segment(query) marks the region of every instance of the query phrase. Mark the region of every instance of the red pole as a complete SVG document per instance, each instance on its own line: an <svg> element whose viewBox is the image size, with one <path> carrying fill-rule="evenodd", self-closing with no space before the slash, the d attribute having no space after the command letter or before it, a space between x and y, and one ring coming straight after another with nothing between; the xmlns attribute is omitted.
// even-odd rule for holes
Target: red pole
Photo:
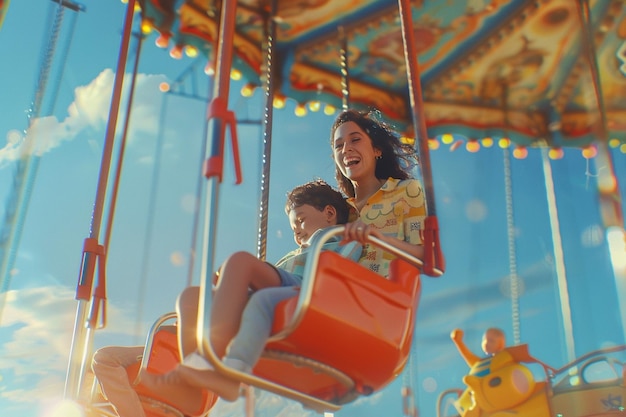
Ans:
<svg viewBox="0 0 626 417"><path fill-rule="evenodd" d="M424 107L422 99L421 81L414 36L410 0L398 0L402 31L410 101L414 128L420 160L421 170L426 200L427 216L423 227L424 263L423 272L430 276L441 276L445 268L445 263L439 238L439 229L435 206L434 189L430 159Z"/></svg>
<svg viewBox="0 0 626 417"><path fill-rule="evenodd" d="M132 25L136 0L129 0L126 12L123 36L121 43L116 72L101 164L97 189L90 230L90 236L87 240L97 246L100 229L110 167L112 151L115 137L115 131L121 98L124 74L132 29ZM88 312L87 305L92 294L93 277L97 254L90 251L83 251L83 263L78 282L76 296L78 303L74 331L68 364L65 389L65 398L74 399L78 398L85 368L85 362L89 347L91 334L85 326Z"/></svg>
<svg viewBox="0 0 626 417"><path fill-rule="evenodd" d="M436 211L434 197L434 190L432 176L424 107L422 99L422 92L419 67L413 28L413 24L410 0L398 0L400 18L403 38L404 50L410 101L414 130L418 147L423 180L425 189L428 214L434 216L436 215Z"/></svg>

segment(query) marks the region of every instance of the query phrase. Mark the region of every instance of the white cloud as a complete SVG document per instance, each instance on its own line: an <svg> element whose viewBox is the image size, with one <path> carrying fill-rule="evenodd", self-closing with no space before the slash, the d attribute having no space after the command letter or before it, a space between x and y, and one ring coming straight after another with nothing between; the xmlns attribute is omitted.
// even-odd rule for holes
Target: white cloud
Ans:
<svg viewBox="0 0 626 417"><path fill-rule="evenodd" d="M72 338L77 303L74 298L74 291L66 287L54 285L7 291L3 312L0 333L0 409L16 403L33 403L33 399L43 402L60 399L63 395L67 366ZM124 326L125 314L113 305L107 309L111 325L107 332L126 333L131 331L132 326Z"/></svg>
<svg viewBox="0 0 626 417"><path fill-rule="evenodd" d="M11 368L18 361L24 362L18 372L22 374L39 373L51 367L58 370L61 365L58 361L46 362L51 358L69 351L70 338L63 335L71 335L75 305L72 294L69 289L61 287L40 287L21 290L8 291L3 317L3 327L9 326L15 329L12 333L9 340L2 343L0 359L0 369Z"/></svg>
<svg viewBox="0 0 626 417"><path fill-rule="evenodd" d="M111 69L105 69L90 84L75 88L74 101L69 105L67 118L60 120L53 116L36 118L24 134L12 129L6 136L7 143L0 150L0 164L16 160L22 155L35 155L40 156L59 146L64 142L73 140L86 130L104 131L108 119L115 76ZM132 121L128 137L143 133L154 134L158 128L158 117L162 94L158 88L160 83L166 80L163 75L138 74L133 101ZM122 100L116 131L119 134L124 118L125 104ZM122 99L128 96L128 87L131 81L130 74L126 74L124 81L125 92Z"/></svg>

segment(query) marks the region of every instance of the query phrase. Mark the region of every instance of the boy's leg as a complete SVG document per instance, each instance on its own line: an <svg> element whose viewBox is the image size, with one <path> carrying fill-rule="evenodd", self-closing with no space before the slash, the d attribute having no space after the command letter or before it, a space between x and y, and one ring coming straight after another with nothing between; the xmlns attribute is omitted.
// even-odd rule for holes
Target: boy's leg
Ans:
<svg viewBox="0 0 626 417"><path fill-rule="evenodd" d="M178 317L178 342L180 350L181 359L198 350L197 337L197 325L198 315L199 295L200 287L193 286L185 288L178 297L176 304L176 310Z"/></svg>
<svg viewBox="0 0 626 417"><path fill-rule="evenodd" d="M211 342L217 357L223 357L228 345L237 332L239 328L243 311L249 298L249 289L257 290L268 287L277 287L281 285L280 276L274 267L245 252L237 252L228 258L222 267L218 284L214 292L211 314Z"/></svg>
<svg viewBox="0 0 626 417"><path fill-rule="evenodd" d="M142 405L137 394L128 378L126 371L126 367L140 361L144 348L143 346L124 347L120 346L111 346L101 348L95 352L92 361L92 369L100 384L103 394L112 404L120 417L144 417L145 415Z"/></svg>
<svg viewBox="0 0 626 417"><path fill-rule="evenodd" d="M274 287L260 290L254 293L245 308L239 331L229 346L228 353L224 361L227 365L244 372L250 372L260 357L272 327L275 306L281 301L296 295L297 291L295 287ZM208 389L224 399L230 401L235 401L239 397L240 383L213 370L205 363L199 363L200 367L192 367L188 364L179 365L176 369L165 375L159 376L146 374L142 375L142 382L152 390L164 396L174 396L184 404L192 403L193 398L199 396L200 389Z"/></svg>
<svg viewBox="0 0 626 417"><path fill-rule="evenodd" d="M281 301L292 297L298 294L296 287L274 287L260 290L254 293L250 299L244 310L240 328L237 334L230 344L228 350L225 361L229 365L237 368L243 371L250 372L259 359L269 336L270 336L274 317L274 311L277 304Z"/></svg>

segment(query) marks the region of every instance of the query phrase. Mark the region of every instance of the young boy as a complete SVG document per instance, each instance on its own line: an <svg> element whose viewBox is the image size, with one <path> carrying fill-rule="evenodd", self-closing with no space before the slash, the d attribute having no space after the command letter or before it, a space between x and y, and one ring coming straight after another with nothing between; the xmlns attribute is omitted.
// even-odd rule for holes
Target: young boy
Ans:
<svg viewBox="0 0 626 417"><path fill-rule="evenodd" d="M229 341L224 360L227 365L249 373L263 351L266 340L270 336L274 308L277 303L296 294L296 288L301 282L309 243L315 234L323 228L346 223L350 216L350 207L341 194L322 180L316 180L294 188L287 196L286 210L298 249L290 252L268 270L266 263L246 253L236 253L227 260L221 270L218 286L231 282L244 283L246 301L249 288L256 290L246 303L243 312L239 313L237 332ZM179 301L179 333L183 363L170 373L163 375L142 374L142 384L161 397L166 398L184 414L194 415L201 405L203 388L215 388L217 394L228 400L236 399L239 392L239 383L214 372L206 360L195 352L198 348L191 348L197 343L195 338L197 310L197 287L190 287L189 291L195 293L184 302ZM144 416L141 405L127 378L118 377L114 380L101 377L112 374L111 367L117 368L119 376L124 372L123 367L129 365L128 360L121 361L119 349L126 349L132 358L125 358L136 362L137 348L105 347L96 352L92 366L104 393L114 405L120 417ZM263 288L256 288L252 277L236 275L229 265L233 263L250 271L260 270L268 275L276 274L277 285L269 285ZM341 237L336 237L325 244L324 249L336 251L356 261L361 256L361 246L355 242L342 246L338 245ZM213 312L220 315L224 310L215 310L215 302L221 301L228 302L240 295L227 291L215 290Z"/></svg>
<svg viewBox="0 0 626 417"><path fill-rule="evenodd" d="M463 342L463 331L459 329L454 329L450 335L452 340L459 352L470 368L470 374L476 374L489 369L479 365L485 360L471 352ZM505 334L500 328L488 328L483 334L481 346L483 351L488 357L492 357L506 348L506 339ZM472 396L472 392L467 388L456 402L457 410L465 417L469 417L475 405Z"/></svg>

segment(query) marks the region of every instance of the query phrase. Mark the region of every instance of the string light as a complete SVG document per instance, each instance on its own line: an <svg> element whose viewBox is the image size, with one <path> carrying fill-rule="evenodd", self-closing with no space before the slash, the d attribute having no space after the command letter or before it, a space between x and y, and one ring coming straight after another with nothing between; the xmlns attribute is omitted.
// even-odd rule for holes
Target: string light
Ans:
<svg viewBox="0 0 626 417"><path fill-rule="evenodd" d="M334 114L336 110L334 106L327 103L324 109L324 114L329 116Z"/></svg>
<svg viewBox="0 0 626 417"><path fill-rule="evenodd" d="M302 103L300 103L296 105L294 112L297 117L302 117L306 115L307 114L306 105Z"/></svg>
<svg viewBox="0 0 626 417"><path fill-rule="evenodd" d="M596 156L597 154L597 150L596 146L592 144L582 149L582 156L586 159L590 159Z"/></svg>
<svg viewBox="0 0 626 417"><path fill-rule="evenodd" d="M434 150L435 150L439 149L440 145L440 142L436 139L429 139L428 142L429 149Z"/></svg>
<svg viewBox="0 0 626 417"><path fill-rule="evenodd" d="M156 46L160 48L165 48L167 47L169 43L170 35L168 34L162 33L156 38L155 42Z"/></svg>
<svg viewBox="0 0 626 417"><path fill-rule="evenodd" d="M481 142L483 147L488 148L492 147L494 143L493 139L490 137L486 137L481 140Z"/></svg>
<svg viewBox="0 0 626 417"><path fill-rule="evenodd" d="M616 147L620 146L620 140L616 138L611 138L608 143L611 148L618 148Z"/></svg>
<svg viewBox="0 0 626 417"><path fill-rule="evenodd" d="M466 149L468 152L475 153L479 151L480 149L480 145L478 141L474 139L470 139L466 144Z"/></svg>
<svg viewBox="0 0 626 417"><path fill-rule="evenodd" d="M236 81L241 79L242 77L242 73L238 70L234 68L231 70L230 77L231 79Z"/></svg>
<svg viewBox="0 0 626 417"><path fill-rule="evenodd" d="M274 96L273 102L273 106L278 109L280 109L284 108L286 103L286 99L285 96L278 94Z"/></svg>
<svg viewBox="0 0 626 417"><path fill-rule="evenodd" d="M159 90L164 93L169 91L170 89L170 84L166 82L163 82L159 84Z"/></svg>
<svg viewBox="0 0 626 417"><path fill-rule="evenodd" d="M548 151L548 155L550 159L554 160L558 160L563 158L564 154L564 152L562 148L560 147L556 147L558 148L552 148Z"/></svg>
<svg viewBox="0 0 626 417"><path fill-rule="evenodd" d="M505 149L509 147L511 143L510 139L504 137L499 139L498 144L500 148Z"/></svg>
<svg viewBox="0 0 626 417"><path fill-rule="evenodd" d="M181 45L177 45L171 49L169 54L170 54L171 57L175 59L181 59L183 54L183 46Z"/></svg>
<svg viewBox="0 0 626 417"><path fill-rule="evenodd" d="M528 153L528 151L526 147L522 146L517 146L513 151L513 156L517 159L524 159L527 157Z"/></svg>
<svg viewBox="0 0 626 417"><path fill-rule="evenodd" d="M309 108L312 112L316 112L320 110L321 106L321 105L320 101L316 100L312 101L311 100L308 104Z"/></svg>
<svg viewBox="0 0 626 417"><path fill-rule="evenodd" d="M198 53L198 49L195 46L191 45L187 45L184 47L185 53L188 57L193 58L197 57Z"/></svg>
<svg viewBox="0 0 626 417"><path fill-rule="evenodd" d="M444 134L441 136L441 140L443 144L451 144L454 140L454 138L452 134Z"/></svg>
<svg viewBox="0 0 626 417"><path fill-rule="evenodd" d="M255 87L255 85L251 83L248 83L244 85L241 90L241 95L244 97L250 97L253 95Z"/></svg>
<svg viewBox="0 0 626 417"><path fill-rule="evenodd" d="M146 20L142 20L141 25L141 30L142 34L147 35L151 33L153 29L153 27L150 21Z"/></svg>

